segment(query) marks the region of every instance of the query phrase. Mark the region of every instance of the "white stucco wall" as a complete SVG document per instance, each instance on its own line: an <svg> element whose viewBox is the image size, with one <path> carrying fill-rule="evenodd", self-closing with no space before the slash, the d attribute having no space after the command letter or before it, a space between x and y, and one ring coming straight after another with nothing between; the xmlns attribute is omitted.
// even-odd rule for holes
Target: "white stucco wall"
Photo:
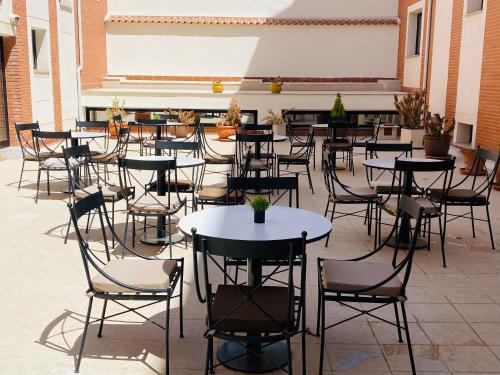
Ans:
<svg viewBox="0 0 500 375"><path fill-rule="evenodd" d="M481 76L486 12L487 0L485 2L485 9L480 12L464 16L462 34L458 85L457 93L456 116L456 121L462 123L474 125L472 144L475 140L475 126L477 121Z"/></svg>
<svg viewBox="0 0 500 375"><path fill-rule="evenodd" d="M12 0L3 0L0 5L0 36L11 37L15 35L15 29L12 25L10 21L10 16L12 13Z"/></svg>
<svg viewBox="0 0 500 375"><path fill-rule="evenodd" d="M272 0L188 0L140 0L108 0L108 14L113 15L149 15L212 16L271 17L269 16L292 17L397 17L398 5L398 0Z"/></svg>
<svg viewBox="0 0 500 375"><path fill-rule="evenodd" d="M433 43L433 51L431 71L431 80L429 96L429 105L431 113L436 113L445 114L448 78L449 56L451 33L452 17L453 3L450 1L437 1L436 3L434 19L436 19Z"/></svg>
<svg viewBox="0 0 500 375"><path fill-rule="evenodd" d="M415 55L408 50L409 38L413 37L411 33L407 30L406 34L405 53L404 75L403 80L403 86L407 87L416 88L420 88L421 65L423 50L423 46L424 42L423 38L424 32L424 26L426 14L426 10L424 8L424 1L420 1L408 7L407 16L409 20L410 14L422 8L422 18L421 41L421 48L420 55ZM407 22L407 28L410 24L410 22Z"/></svg>
<svg viewBox="0 0 500 375"><path fill-rule="evenodd" d="M39 121L41 129L50 130L54 130L54 112L51 67L49 63L46 69L34 71L33 66L33 59L31 45L32 41L31 32L32 27L46 30L45 41L48 52L48 61L50 62L50 45L49 22L49 17L48 2L36 0L27 0L27 22L28 34L29 58L31 81L32 111L33 121Z"/></svg>
<svg viewBox="0 0 500 375"><path fill-rule="evenodd" d="M398 26L236 26L140 24L120 24L108 23L107 28L108 75L217 76L270 76L274 75L304 77L375 77L394 78L396 73L398 38ZM124 55L124 46L133 53Z"/></svg>

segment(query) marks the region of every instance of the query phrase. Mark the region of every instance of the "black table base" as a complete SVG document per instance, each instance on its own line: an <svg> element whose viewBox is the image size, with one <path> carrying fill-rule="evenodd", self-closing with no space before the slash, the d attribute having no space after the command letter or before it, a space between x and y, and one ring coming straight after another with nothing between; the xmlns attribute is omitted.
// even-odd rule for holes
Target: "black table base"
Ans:
<svg viewBox="0 0 500 375"><path fill-rule="evenodd" d="M418 238L417 241L416 245L416 249L420 249L428 247L427 246L427 240L422 238ZM399 249L406 250L410 249L411 243L407 242L403 240L402 239L399 245ZM396 237L393 236L389 241L388 240L387 246L394 248L396 247Z"/></svg>
<svg viewBox="0 0 500 375"><path fill-rule="evenodd" d="M254 353L240 343L232 342L226 342L218 351L217 356L220 362L224 363L224 366L233 370L248 373L263 373L272 371L286 366L288 362L287 346L282 343L276 343L266 346L260 350L259 354Z"/></svg>
<svg viewBox="0 0 500 375"><path fill-rule="evenodd" d="M184 236L178 233L175 233L171 235L171 241L169 240L169 236L167 235L164 237L160 237L155 233L146 233L141 237L140 241L143 243L151 245L167 245L171 242L172 244L180 242L184 239Z"/></svg>

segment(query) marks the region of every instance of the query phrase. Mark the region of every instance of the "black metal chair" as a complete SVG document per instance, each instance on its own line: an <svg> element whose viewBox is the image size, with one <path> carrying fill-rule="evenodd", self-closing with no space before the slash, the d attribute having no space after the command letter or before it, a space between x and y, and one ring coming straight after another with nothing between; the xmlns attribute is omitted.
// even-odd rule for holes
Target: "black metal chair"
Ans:
<svg viewBox="0 0 500 375"><path fill-rule="evenodd" d="M170 303L173 298L179 298L179 335L183 338L183 280L184 258L164 260L145 256L130 248L117 236L109 220L104 199L102 192L98 192L68 205L71 217L78 240L88 286L86 292L89 302L78 356L76 361L75 372L79 372L89 326L92 323L99 323L98 338L102 337L104 321L109 318L132 312L144 318L146 317L136 310L159 303L166 303L164 326L152 321L150 322L165 330L165 352L166 374L169 374L169 363L170 359L169 346ZM97 215L99 229L93 232L99 237L98 241L90 241L80 228L79 220L86 215ZM111 257L108 241L107 232L113 237L127 253L133 256L119 259ZM90 321L94 298L103 299L103 307L100 319ZM114 302L126 311L106 315L108 301ZM143 302L141 306L128 307L124 301L134 301ZM104 244L104 250L91 248L92 243ZM173 294L179 284L179 294Z"/></svg>
<svg viewBox="0 0 500 375"><path fill-rule="evenodd" d="M108 180L110 172L109 170L110 165L112 167L117 166L118 158L124 158L127 154L131 130L129 127L122 127L118 129L116 144L111 151L95 154L91 154L92 161L96 164L98 173L100 173L100 168L102 165L103 169L104 181Z"/></svg>
<svg viewBox="0 0 500 375"><path fill-rule="evenodd" d="M370 159L379 158L381 153L390 153L391 157L413 157L413 147L412 143L380 143L366 142L365 147L365 159ZM398 193L394 191L392 181L394 172L385 170L375 172L372 168L366 167L365 170L367 179L369 186L379 194L383 194ZM388 178L385 181L384 178Z"/></svg>
<svg viewBox="0 0 500 375"><path fill-rule="evenodd" d="M65 131L61 132L47 131L33 130L33 136L35 145L36 155L39 161L37 181L37 188L35 202L38 202L40 184L40 180L42 172L46 172L47 194L51 196L50 183L51 176L54 180L64 181L64 178L57 178L50 174L67 170L62 149L64 147L68 147L71 136L71 131ZM76 163L72 166L75 167Z"/></svg>
<svg viewBox="0 0 500 375"><path fill-rule="evenodd" d="M106 135L103 139L103 144L99 143L97 138L91 138L89 143L90 143L96 146L98 150L91 150L91 154L97 154L109 151L108 150L109 144L109 121L81 121L75 120L75 131L87 131L103 133Z"/></svg>
<svg viewBox="0 0 500 375"><path fill-rule="evenodd" d="M219 153L212 148L209 144L205 131L203 124L198 120L195 126L195 131L197 135L197 139L201 145L201 157L204 159L205 163L202 168L200 180L200 187L204 187L203 186L204 177L206 173L219 174L226 175L228 171L226 170L212 170L208 171L206 166L229 166L231 175L235 174L234 173L235 165L235 154L223 154Z"/></svg>
<svg viewBox="0 0 500 375"><path fill-rule="evenodd" d="M486 175L484 177L473 175L469 172L463 179L449 187L448 191L444 192L439 189L430 189L429 196L433 201L444 205L443 243L445 239L447 223L460 218L470 218L472 225L472 234L475 239L475 221L486 221L488 225L492 249L495 249L493 234L489 209L490 201L490 197L497 170L499 166L500 154L496 152L489 151L478 147L473 166L485 164ZM469 207L471 212L463 214L452 214L448 213L448 207ZM475 217L473 207L485 207L487 216L486 220ZM450 220L447 216L451 216Z"/></svg>
<svg viewBox="0 0 500 375"><path fill-rule="evenodd" d="M222 239L199 235L193 227L193 253L196 291L201 302L207 305L207 329L205 335L208 341L205 374L214 373L214 368L225 364L229 365L243 355L250 355L252 359L274 364L271 359L266 358L266 347L282 341L286 341L288 356L288 373L292 373L291 337L301 334L302 358L302 371L306 373L305 311L306 256L306 235L304 231L301 238L279 241L247 241ZM214 272L208 268L209 263L222 270L218 257L236 257L253 262L271 260L279 262L272 272L257 280L255 285L241 285L228 274L224 274L232 284L216 284ZM235 354L229 353L225 357L218 356L219 364L215 364L213 356L214 338L224 340L228 344L234 342L239 351ZM273 278L281 267L287 267L286 286L270 285ZM202 253L202 282L207 295L202 297L198 273L198 252ZM300 259L300 277L294 277L293 261Z"/></svg>
<svg viewBox="0 0 500 375"><path fill-rule="evenodd" d="M135 196L132 198L124 194L127 204L127 210L124 239L126 243L129 218L132 215L132 244L135 245L136 227L136 217L143 218L143 232L146 233L147 229L152 227L156 228L158 233L162 232L160 237L167 236L170 254L172 258L172 232L179 220L175 215L183 209L185 215L187 212L187 198L181 198L179 191L176 185L177 175L176 159L168 160L145 160L120 158L118 162L121 191L126 192L135 187ZM156 192L150 187L150 183L164 179L165 183L165 193L161 189L158 183ZM157 222L153 225L147 225L147 217L155 217ZM166 217L166 223L160 222ZM142 170L146 173L141 175Z"/></svg>
<svg viewBox="0 0 500 375"><path fill-rule="evenodd" d="M199 158L201 146L199 141L169 141L161 140L155 142L155 150L161 150L163 154L177 158L180 152L184 152L186 156L190 156L194 158ZM200 167L189 168L191 169L190 177L183 169L180 169L181 178L177 179L175 184L179 192L191 194L192 210L195 211L195 194L198 190L200 174ZM155 188L154 183L151 187Z"/></svg>
<svg viewBox="0 0 500 375"><path fill-rule="evenodd" d="M259 134L242 132L236 132L236 146L235 159L238 167L245 164L244 158L249 156L251 158L248 171L250 173L254 173L259 175L264 172L268 176L273 174L274 151L273 142L273 136L272 132ZM260 147L259 150L255 148Z"/></svg>
<svg viewBox="0 0 500 375"><path fill-rule="evenodd" d="M443 263L443 267L446 267L445 249L445 234L443 230L442 217L442 202L448 191L452 182L455 165L455 159L429 162L423 161L410 161L400 160L396 158L391 191L384 199L378 201L376 219L377 225L375 242L381 242L382 211L392 216L396 216L403 193L404 175L415 172L426 173L432 176L432 173L438 173L431 181L426 188L420 187L413 177L412 186L412 192L418 191L422 193L414 199L423 207L423 229L421 233L427 236L427 248L430 252L431 219L438 219L439 225L439 233ZM440 196L435 199L427 192L436 189L440 192Z"/></svg>
<svg viewBox="0 0 500 375"><path fill-rule="evenodd" d="M328 124L328 136L324 139L322 149L324 151L329 151L332 155L335 167L336 167L336 162L339 158L337 156L337 152L342 152L342 159L346 161L348 169L354 174L354 155L353 150L357 137L358 126L359 125L347 122L338 122L330 120Z"/></svg>
<svg viewBox="0 0 500 375"><path fill-rule="evenodd" d="M317 335L321 337L319 374L323 373L324 348L325 344L325 331L331 328L360 316L367 315L397 327L399 342L403 342L401 330L405 331L412 373L416 374L410 335L404 303L407 301L406 288L411 271L416 242L422 222L424 208L417 201L403 195L392 231L388 238L378 247L368 254L360 257L348 260L335 260L318 258L318 298ZM391 263L380 263L370 260L379 253L396 233L399 223L403 216L416 221L414 229L410 248L402 259L398 260L399 239L397 240ZM353 309L356 314L339 322L326 326L326 301L338 302L341 306ZM377 310L393 304L395 313L396 324L372 313ZM374 308L367 309L356 306L357 303L376 304ZM398 306L400 302L403 322L401 327ZM397 277L403 275L402 281Z"/></svg>
<svg viewBox="0 0 500 375"><path fill-rule="evenodd" d="M87 144L63 149L64 158L68 175L68 180L70 184L70 202L77 201L97 192L101 190L105 202L111 204L111 225L114 229L115 209L115 203L124 199L123 193L133 197L134 193L134 188L127 191L122 191L120 186L103 180L99 175L91 159L91 152ZM69 221L64 243L67 243L71 221ZM114 238L111 246L114 247Z"/></svg>
<svg viewBox="0 0 500 375"><path fill-rule="evenodd" d="M280 166L285 165L288 169L290 165L305 166L310 188L314 195L314 189L310 172L310 168L309 166L311 157L313 153L314 147L314 134L312 128L308 130L308 137L303 147L298 150L294 153L290 154L278 154L276 157L276 164L277 178L284 174L281 171ZM284 172L285 175L296 172ZM302 174L305 172L299 172Z"/></svg>
<svg viewBox="0 0 500 375"><path fill-rule="evenodd" d="M296 129L294 129L292 123L292 119L287 118L285 123L286 127L286 134L289 140L290 146L290 150L289 154L292 155L295 149L301 149L305 146L307 141L308 141L307 134L305 139L295 134ZM316 156L315 158L316 148L316 142L313 136L313 148L312 152L313 160L313 169L315 169L316 163L315 164ZM308 130L307 128L300 128L301 131Z"/></svg>
<svg viewBox="0 0 500 375"><path fill-rule="evenodd" d="M33 123L27 123L21 124L15 123L15 128L17 140L19 145L21 149L22 157L22 164L20 176L18 184L18 191L21 185L23 174L25 170L25 163L30 162L37 163L37 168L39 163L39 157L47 158L47 155L39 155L37 154L35 142L33 136L33 131L37 131L40 129L38 121ZM31 171L38 171L38 167L37 169Z"/></svg>
<svg viewBox="0 0 500 375"><path fill-rule="evenodd" d="M167 137L167 125L165 117L164 119L142 119L138 121L139 137L142 140L140 144L140 155L148 154L150 155L155 149L155 143L158 137L158 133L162 134L161 135L161 139L166 140L170 140L174 137Z"/></svg>
<svg viewBox="0 0 500 375"><path fill-rule="evenodd" d="M326 151L323 160L324 166L323 170L325 184L328 194L327 202L325 210L325 217L330 213L330 219L333 224L333 220L349 216L359 217L363 217L367 226L368 235L371 235L373 212L376 208L380 197L373 189L368 186L349 186L342 182L336 172L332 159L332 154ZM336 210L338 204L339 206L346 205L362 205L366 207L352 212L342 212ZM324 247L328 246L330 235L328 235ZM359 215L364 212L363 216ZM332 207L330 211L330 204Z"/></svg>

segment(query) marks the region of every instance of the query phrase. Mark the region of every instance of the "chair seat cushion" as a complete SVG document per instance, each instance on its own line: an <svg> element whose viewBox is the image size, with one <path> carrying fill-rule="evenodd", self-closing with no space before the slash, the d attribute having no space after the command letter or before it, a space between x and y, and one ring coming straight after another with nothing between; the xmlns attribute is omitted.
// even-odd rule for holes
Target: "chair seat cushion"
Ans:
<svg viewBox="0 0 500 375"><path fill-rule="evenodd" d="M105 153L100 153L96 155L91 155L91 159L96 162L105 163L116 163L118 158L117 154L112 152L103 152Z"/></svg>
<svg viewBox="0 0 500 375"><path fill-rule="evenodd" d="M373 262L351 261L325 260L323 263L323 285L328 290L337 291L347 293L376 285L383 281L395 271L391 264ZM399 297L401 294L402 282L396 277L379 287L359 294L363 295L387 297Z"/></svg>
<svg viewBox="0 0 500 375"><path fill-rule="evenodd" d="M149 195L142 196L133 202L129 206L129 210L142 213L147 213L156 214L167 213L176 209L181 203L171 198L170 206L168 203L168 196L154 196L147 194Z"/></svg>
<svg viewBox="0 0 500 375"><path fill-rule="evenodd" d="M40 159L37 156L25 153L24 158L25 161L37 161Z"/></svg>
<svg viewBox="0 0 500 375"><path fill-rule="evenodd" d="M66 170L66 164L64 159L62 158L49 158L41 161L41 168L43 169L56 170ZM69 161L70 168L75 168L79 165L78 161L72 158Z"/></svg>
<svg viewBox="0 0 500 375"><path fill-rule="evenodd" d="M323 146L325 149L342 151L343 150L350 150L353 146L353 144L349 142L342 142L338 143L325 143Z"/></svg>
<svg viewBox="0 0 500 375"><path fill-rule="evenodd" d="M250 301L246 301L234 311L232 311L240 302L245 297L238 287L233 285L219 285L217 289L212 307L212 324L222 319L220 323L214 328L220 331L242 332L271 333L281 332L287 328L288 310L289 306L288 299L288 291L287 287L265 286L259 287L253 295L253 300L268 314L275 320L273 320ZM253 288L243 286L243 290L250 292Z"/></svg>
<svg viewBox="0 0 500 375"><path fill-rule="evenodd" d="M379 194L398 194L399 186L398 180L397 182L396 180L393 187L392 185L392 181L374 180L375 181L370 181L370 186L372 186L375 191ZM418 194L419 192L416 186L412 186L412 187L411 191L413 195Z"/></svg>
<svg viewBox="0 0 500 375"><path fill-rule="evenodd" d="M40 152L39 154L40 158L44 159L53 158L64 158L64 156L63 152L50 152L46 151L48 152Z"/></svg>
<svg viewBox="0 0 500 375"><path fill-rule="evenodd" d="M336 201L342 202L351 201L349 202L356 201L360 201L364 200L377 199L378 197L377 193L369 187L349 187L349 192L345 191L342 191L336 194Z"/></svg>
<svg viewBox="0 0 500 375"><path fill-rule="evenodd" d="M281 155L277 155L278 163L282 163L284 164L288 163L293 164L308 164L309 162L308 158L302 154L291 154L293 155L279 154Z"/></svg>
<svg viewBox="0 0 500 375"><path fill-rule="evenodd" d="M175 184L173 177L170 183L171 191L175 191L175 187L177 186L177 190L180 191L184 192L193 188L194 184L192 180L188 179L177 179L177 181ZM153 181L152 183L148 185L148 190L151 191L156 191L157 189L157 181ZM168 188L168 181L166 181L166 185Z"/></svg>
<svg viewBox="0 0 500 375"><path fill-rule="evenodd" d="M236 194L233 190L228 196L228 192L227 188L214 186L208 186L201 189L198 195L198 199L206 201L213 201L219 204L224 205L228 203L231 204L239 203L240 204L245 202L245 198L242 194L238 195L238 202L235 202ZM229 202L227 201L229 197Z"/></svg>
<svg viewBox="0 0 500 375"><path fill-rule="evenodd" d="M436 216L441 214L440 209L432 203L432 201L425 197L417 197L413 199L418 202L420 206L424 208L424 215L429 216ZM396 215L398 207L398 198L394 197L390 197L384 205L384 209L389 213L393 215Z"/></svg>
<svg viewBox="0 0 500 375"><path fill-rule="evenodd" d="M258 159L252 159L250 162L249 169L253 171L265 171L269 169L270 169L270 167L265 161Z"/></svg>
<svg viewBox="0 0 500 375"><path fill-rule="evenodd" d="M474 204L482 205L487 203L487 197L481 194L479 196L474 190L466 189L450 189L445 197L445 201L453 203L466 203L470 202ZM443 192L442 189L431 189L429 194L432 199L436 201L441 201Z"/></svg>
<svg viewBox="0 0 500 375"><path fill-rule="evenodd" d="M116 200L122 198L122 194L120 186L110 185L105 185L100 187L102 192L105 199L109 199ZM96 193L99 189L99 185L93 185L82 188L84 189L74 191L76 199L82 199L92 194Z"/></svg>
<svg viewBox="0 0 500 375"><path fill-rule="evenodd" d="M165 290L169 287L171 279L174 275L177 269L177 262L174 260L157 260L135 259L112 259L102 270L114 279L125 284L136 287L148 289L160 289ZM135 293L135 291L123 287L114 283L99 273L92 279L92 285L95 291L107 293L126 293L130 292Z"/></svg>
<svg viewBox="0 0 500 375"><path fill-rule="evenodd" d="M211 164L232 164L234 161L234 156L232 155L218 155L216 156L204 156L203 158L206 163Z"/></svg>

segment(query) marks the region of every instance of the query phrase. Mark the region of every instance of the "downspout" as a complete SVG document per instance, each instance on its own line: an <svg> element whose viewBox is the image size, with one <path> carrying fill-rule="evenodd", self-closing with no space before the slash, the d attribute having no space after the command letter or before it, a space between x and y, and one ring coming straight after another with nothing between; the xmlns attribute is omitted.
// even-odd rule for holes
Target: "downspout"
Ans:
<svg viewBox="0 0 500 375"><path fill-rule="evenodd" d="M83 52L82 31L82 27L81 4L81 0L77 0L77 9L78 15L77 19L78 25L78 40L79 56L79 60L77 69L76 73L77 77L77 99L78 105L79 119L82 120L83 118L83 110L81 102L81 72L83 68Z"/></svg>
<svg viewBox="0 0 500 375"><path fill-rule="evenodd" d="M430 48L431 36L432 7L433 0L428 0L427 18L426 39L426 45L424 59L425 59L424 64L424 77L423 88L426 92L426 99L428 104L429 93L427 91L427 86L429 75Z"/></svg>

